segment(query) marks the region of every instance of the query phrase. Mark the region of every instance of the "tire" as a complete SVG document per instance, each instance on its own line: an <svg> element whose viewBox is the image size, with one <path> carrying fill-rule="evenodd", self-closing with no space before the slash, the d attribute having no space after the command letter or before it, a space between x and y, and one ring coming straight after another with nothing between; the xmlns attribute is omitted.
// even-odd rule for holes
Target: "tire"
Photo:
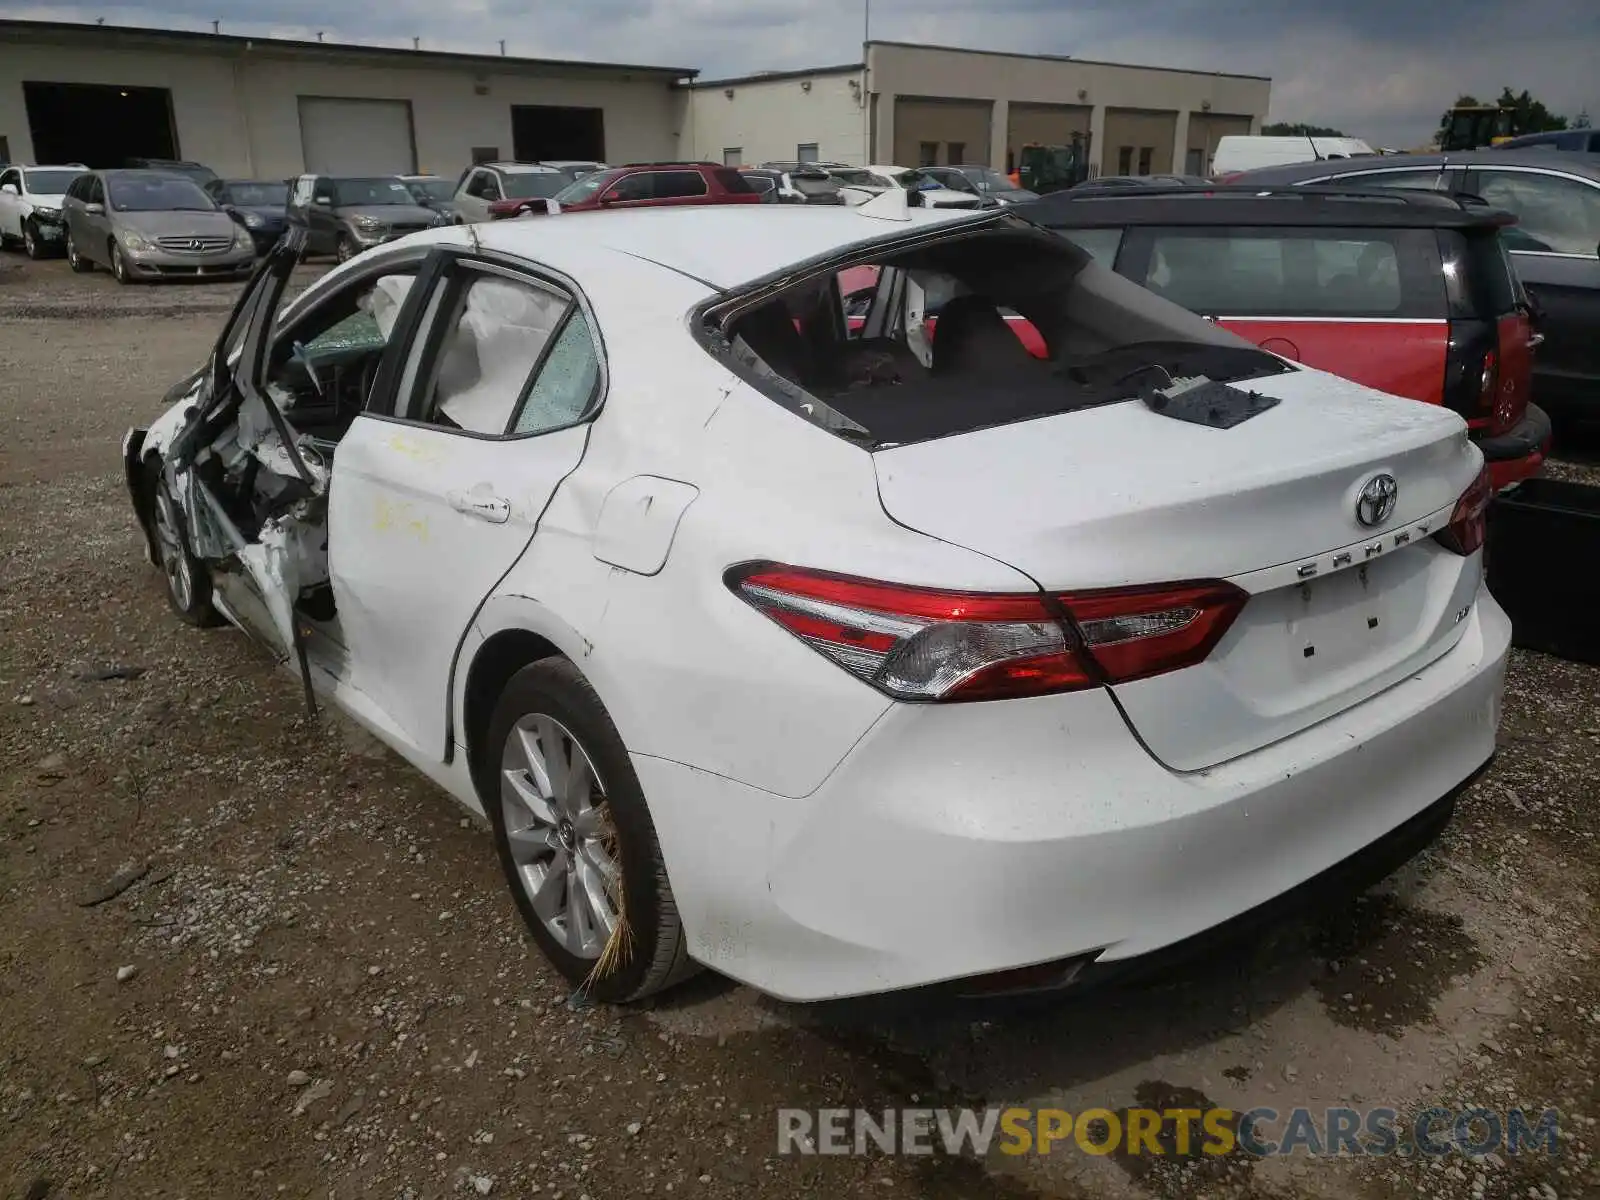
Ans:
<svg viewBox="0 0 1600 1200"><path fill-rule="evenodd" d="M45 257L46 253L43 241L39 238L35 224L31 220L23 224L23 248L27 257L32 260L39 260Z"/></svg>
<svg viewBox="0 0 1600 1200"><path fill-rule="evenodd" d="M567 980L597 1000L614 1004L637 1001L682 980L700 969L688 956L684 935L653 822L624 744L593 688L569 660L552 657L526 666L511 678L496 704L477 773L481 798L490 817L498 856L517 908L542 952ZM581 774L580 754L589 766L589 783L567 799L552 802L528 765L540 757L544 776ZM598 895L620 915L614 934L596 917ZM583 905L572 903L575 891L590 899ZM585 923L579 909L592 915Z"/></svg>
<svg viewBox="0 0 1600 1200"><path fill-rule="evenodd" d="M335 256L340 264L348 262L356 256L359 252L348 235L341 234L336 244Z"/></svg>
<svg viewBox="0 0 1600 1200"><path fill-rule="evenodd" d="M225 623L211 603L212 590L208 569L189 549L187 527L182 513L171 493L159 465L152 460L146 471L147 510L151 536L163 574L168 604L181 620L196 627L213 627Z"/></svg>
<svg viewBox="0 0 1600 1200"><path fill-rule="evenodd" d="M123 253L119 245L114 240L109 243L109 251L108 255L111 271L118 284L126 286L132 282Z"/></svg>
<svg viewBox="0 0 1600 1200"><path fill-rule="evenodd" d="M89 273L93 271L93 263L79 252L75 239L69 228L66 238L66 252L70 269L76 273Z"/></svg>

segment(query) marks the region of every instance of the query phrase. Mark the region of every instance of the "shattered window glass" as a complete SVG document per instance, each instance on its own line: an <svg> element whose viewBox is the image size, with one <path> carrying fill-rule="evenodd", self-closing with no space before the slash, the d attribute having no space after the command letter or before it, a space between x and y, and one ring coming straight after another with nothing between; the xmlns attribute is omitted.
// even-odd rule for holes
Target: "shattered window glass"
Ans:
<svg viewBox="0 0 1600 1200"><path fill-rule="evenodd" d="M575 310L553 346L531 388L514 425L513 433L530 434L563 427L577 421L588 407L598 381L599 365L589 326L581 310Z"/></svg>
<svg viewBox="0 0 1600 1200"><path fill-rule="evenodd" d="M381 348L385 343L385 338L375 318L368 312L358 310L326 329L307 344L307 349L313 356L363 348Z"/></svg>

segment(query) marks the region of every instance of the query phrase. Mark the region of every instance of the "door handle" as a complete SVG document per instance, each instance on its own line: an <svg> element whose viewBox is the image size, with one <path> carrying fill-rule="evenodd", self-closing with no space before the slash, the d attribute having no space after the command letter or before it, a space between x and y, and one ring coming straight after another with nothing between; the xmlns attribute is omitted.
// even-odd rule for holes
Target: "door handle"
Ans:
<svg viewBox="0 0 1600 1200"><path fill-rule="evenodd" d="M1546 341L1546 335L1542 333L1532 333L1529 337L1527 343L1529 349L1535 349Z"/></svg>
<svg viewBox="0 0 1600 1200"><path fill-rule="evenodd" d="M481 492L476 491L465 493L451 493L450 502L455 511L492 523L499 524L508 522L510 511L509 500Z"/></svg>

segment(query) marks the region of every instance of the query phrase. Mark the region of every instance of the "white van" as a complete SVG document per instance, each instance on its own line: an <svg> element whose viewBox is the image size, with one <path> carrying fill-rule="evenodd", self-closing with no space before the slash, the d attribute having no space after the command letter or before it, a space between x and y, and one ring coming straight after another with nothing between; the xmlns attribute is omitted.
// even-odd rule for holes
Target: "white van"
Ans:
<svg viewBox="0 0 1600 1200"><path fill-rule="evenodd" d="M1341 159L1375 155L1374 149L1362 139L1349 137L1265 136L1229 135L1221 137L1213 159L1211 173L1214 179L1225 175L1270 166L1279 166L1326 159Z"/></svg>

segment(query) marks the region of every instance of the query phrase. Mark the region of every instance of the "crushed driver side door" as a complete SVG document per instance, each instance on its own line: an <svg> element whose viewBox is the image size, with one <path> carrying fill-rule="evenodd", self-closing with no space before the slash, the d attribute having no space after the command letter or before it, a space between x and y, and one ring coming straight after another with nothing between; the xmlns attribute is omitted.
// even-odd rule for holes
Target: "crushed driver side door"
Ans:
<svg viewBox="0 0 1600 1200"><path fill-rule="evenodd" d="M193 549L211 570L214 606L282 661L298 654L303 678L307 672L292 610L302 588L315 582L316 562L325 562L326 468L297 448L295 432L263 387L264 367L272 330L289 278L303 251L306 232L292 227L259 265L225 327L197 391L198 403L166 449L163 466L171 490L183 511Z"/></svg>

